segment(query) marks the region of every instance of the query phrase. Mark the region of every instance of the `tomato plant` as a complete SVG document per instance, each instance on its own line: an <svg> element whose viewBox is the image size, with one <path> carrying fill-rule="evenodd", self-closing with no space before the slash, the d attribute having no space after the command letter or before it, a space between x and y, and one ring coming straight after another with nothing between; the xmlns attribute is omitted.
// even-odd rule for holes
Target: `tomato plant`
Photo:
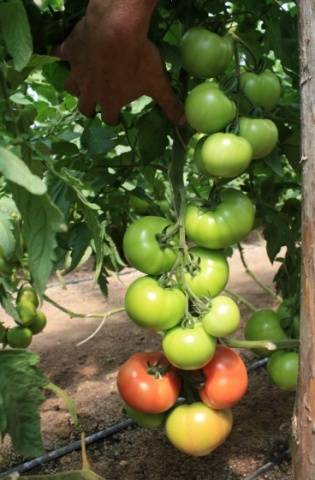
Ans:
<svg viewBox="0 0 315 480"><path fill-rule="evenodd" d="M214 356L207 365L202 369L205 377L205 382L204 386L200 391L201 400L208 406L219 410L231 407L238 403L245 394L247 390L248 382L248 377L246 367L243 361L239 355L231 349L221 345L218 345Z"/></svg>
<svg viewBox="0 0 315 480"><path fill-rule="evenodd" d="M150 277L143 277L134 281L128 288L125 298L125 305L126 311L131 319L140 326L146 328L150 328L154 330L166 330L175 326L184 318L186 306L186 299L184 294L179 288L164 288L160 286L156 280Z"/></svg>
<svg viewBox="0 0 315 480"><path fill-rule="evenodd" d="M174 404L179 394L181 382L179 376L160 352L153 352L151 353L137 353L131 356L120 368L118 373L117 382L118 389L121 396L126 403L133 408L143 413L156 414L162 413L170 409Z"/></svg>
<svg viewBox="0 0 315 480"><path fill-rule="evenodd" d="M199 402L188 405L182 405L175 408L168 416L166 422L166 434L171 443L178 449L189 455L198 456L208 455L210 453L224 442L230 433L232 428L232 414L230 410L214 410Z"/></svg>

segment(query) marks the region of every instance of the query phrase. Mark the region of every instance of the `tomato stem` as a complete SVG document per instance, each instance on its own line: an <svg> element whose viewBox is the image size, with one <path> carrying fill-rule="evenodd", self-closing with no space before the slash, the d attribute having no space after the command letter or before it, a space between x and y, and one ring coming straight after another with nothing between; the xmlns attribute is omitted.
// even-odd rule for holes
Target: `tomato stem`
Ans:
<svg viewBox="0 0 315 480"><path fill-rule="evenodd" d="M247 306L250 310L254 312L258 310L254 305L242 296L227 289L225 289L225 292L229 295L239 303L241 303Z"/></svg>
<svg viewBox="0 0 315 480"><path fill-rule="evenodd" d="M117 313L119 313L125 311L125 307L119 307L111 310L107 312L99 313L90 313L86 314L82 313L74 312L61 305L51 298L45 294L44 293L43 297L47 302L51 304L56 308L65 313L71 318L102 318L106 317L107 318Z"/></svg>
<svg viewBox="0 0 315 480"><path fill-rule="evenodd" d="M274 299L278 301L279 302L281 302L281 298L275 293L273 289L272 289L267 286L257 278L257 277L250 269L245 258L244 254L244 250L240 243L238 243L238 248L240 255L241 261L247 274L254 280L257 285L261 287L263 291L264 291L268 294Z"/></svg>
<svg viewBox="0 0 315 480"><path fill-rule="evenodd" d="M274 351L278 349L295 348L299 346L299 340L295 339L290 339L278 341L274 342L275 341L260 340L254 341L234 339L235 338L222 338L221 340L223 344L233 348L254 349L262 348L270 351Z"/></svg>

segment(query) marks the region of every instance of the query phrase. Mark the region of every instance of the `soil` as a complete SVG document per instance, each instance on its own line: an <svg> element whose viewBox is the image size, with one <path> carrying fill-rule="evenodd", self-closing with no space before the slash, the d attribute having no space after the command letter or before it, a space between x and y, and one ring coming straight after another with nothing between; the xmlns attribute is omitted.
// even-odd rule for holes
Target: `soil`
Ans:
<svg viewBox="0 0 315 480"><path fill-rule="evenodd" d="M226 442L212 454L206 457L193 458L179 452L169 444L162 430L146 430L136 427L132 427L89 447L88 452L91 463L95 471L107 480L122 478L129 480L199 480L203 479L224 480L236 480L243 479L282 451L289 437L290 421L295 395L283 392L271 385L263 368L251 373L249 391L244 400L233 409L234 425L232 433ZM46 302L43 308L50 320L45 331L34 339L31 350L40 353L42 369L52 381L67 391L75 401L82 429L89 434L114 424L124 418L115 383L117 369L133 352L159 349L160 340L158 335L142 330L133 324L123 312L112 316L94 338L78 347L77 343L88 337L99 325L100 319L71 318ZM46 295L71 310L82 313L103 312L122 305L126 287L138 274L131 270L125 270L119 279L112 277L109 283L109 296L106 300L94 283L91 270L86 267L68 278L66 288L61 287L56 279L52 279ZM79 437L79 432L71 426L69 415L62 401L48 393L41 410L43 435L45 448L49 450L65 445ZM230 260L231 275L228 288L245 297L257 307L266 308L274 306L273 298L264 292L245 272L237 251ZM277 265L272 266L267 258L264 245L259 239L245 246L245 256L252 270L267 286L272 286L272 279ZM80 452L75 452L33 471L32 474L58 472L80 468ZM12 450L8 441L2 447L0 453L0 470L5 469L22 461ZM290 464L285 462L259 478L271 480L288 480L292 478ZM249 308L241 306L242 317L245 322L249 314ZM245 353L246 362L250 363L254 358L253 354Z"/></svg>

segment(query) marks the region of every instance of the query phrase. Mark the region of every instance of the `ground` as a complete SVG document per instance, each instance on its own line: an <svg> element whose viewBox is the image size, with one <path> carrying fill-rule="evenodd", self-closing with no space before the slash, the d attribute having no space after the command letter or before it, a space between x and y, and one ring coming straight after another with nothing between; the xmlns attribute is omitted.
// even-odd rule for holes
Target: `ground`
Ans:
<svg viewBox="0 0 315 480"><path fill-rule="evenodd" d="M90 446L88 452L94 470L108 480L123 478L127 480L200 480L206 478L218 480L241 480L271 459L273 454L279 451L289 436L291 414L295 395L282 392L270 384L263 368L251 374L248 394L240 404L233 409L234 423L232 434L223 446L207 457L193 458L176 451L168 442L162 430L154 431L131 427L106 440ZM46 330L35 338L31 349L41 355L41 367L50 379L69 393L75 401L83 430L88 434L114 424L123 418L122 405L117 393L115 380L118 367L134 352L159 349L160 340L157 334L146 332L133 324L124 313L110 318L97 335L87 343L77 347L78 342L88 337L99 325L100 319L71 318L45 302L44 309L50 321ZM137 274L131 270L124 271L120 278L110 278L109 298L106 300L93 282L92 272L86 267L69 278L65 289L53 278L46 294L59 303L76 312L103 312L122 305L125 289ZM79 436L70 424L69 415L61 400L49 394L41 409L43 438L47 450L65 445ZM231 276L228 288L244 296L257 307L265 308L273 306L273 300L247 276L236 252L230 261ZM251 267L262 281L270 287L275 270L268 261L263 244L258 238L245 245L245 255ZM32 473L54 472L80 468L80 454L75 452L55 462L49 463ZM0 470L21 462L6 442L0 453ZM289 464L285 463L261 477L270 480L288 480L292 478ZM243 321L249 316L248 308L241 307ZM255 357L251 354L246 354L246 361L250 363Z"/></svg>

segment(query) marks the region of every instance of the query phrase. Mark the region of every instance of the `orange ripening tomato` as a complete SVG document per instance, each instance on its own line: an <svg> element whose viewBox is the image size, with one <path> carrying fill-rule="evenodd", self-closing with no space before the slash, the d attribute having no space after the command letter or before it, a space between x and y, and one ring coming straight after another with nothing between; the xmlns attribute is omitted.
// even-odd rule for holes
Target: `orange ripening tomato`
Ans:
<svg viewBox="0 0 315 480"><path fill-rule="evenodd" d="M119 392L123 400L130 406L135 409L145 413L157 414L169 410L175 403L180 392L181 380L174 367L172 367L161 352L144 352L132 355L120 368L118 373L117 384Z"/></svg>
<svg viewBox="0 0 315 480"><path fill-rule="evenodd" d="M248 377L247 370L243 361L237 353L231 349L221 345L218 345L215 354L211 361L202 369L205 377L205 383L200 392L201 399L206 405L215 409L224 409L229 408L237 404L246 393L248 385Z"/></svg>
<svg viewBox="0 0 315 480"><path fill-rule="evenodd" d="M223 443L231 432L233 420L232 413L229 409L217 411L199 402L188 405L186 404L175 407L167 417L165 426L167 439L179 450L189 455L196 456L206 456Z"/></svg>

